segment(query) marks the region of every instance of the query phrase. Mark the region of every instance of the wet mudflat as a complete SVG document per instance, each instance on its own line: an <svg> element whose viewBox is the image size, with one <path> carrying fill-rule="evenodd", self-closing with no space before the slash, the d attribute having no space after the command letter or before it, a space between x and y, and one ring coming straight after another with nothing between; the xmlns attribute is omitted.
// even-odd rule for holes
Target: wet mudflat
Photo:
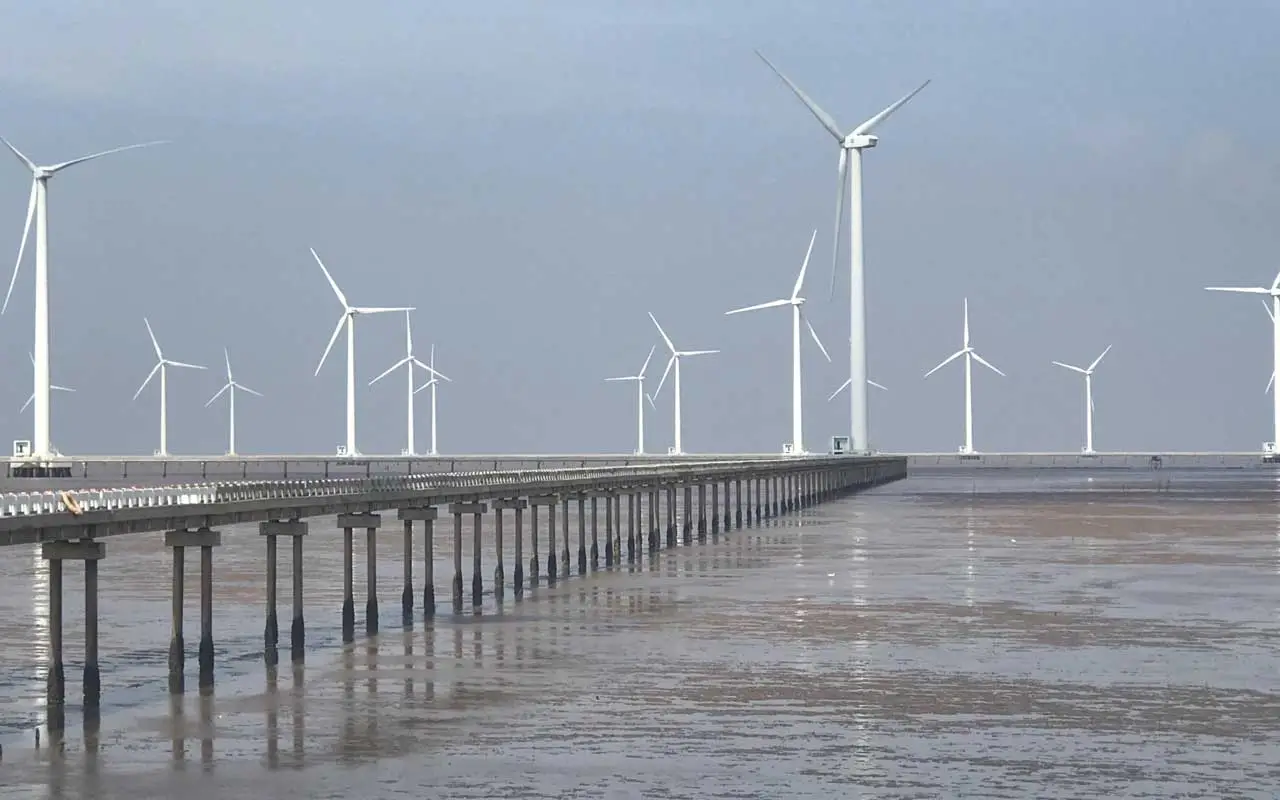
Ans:
<svg viewBox="0 0 1280 800"><path fill-rule="evenodd" d="M84 737L78 722L80 627L79 570L67 567L68 736L62 752L33 748L49 640L33 620L44 605L35 555L27 551L0 553L0 797L308 797L706 798L711 797L1274 797L1280 787L1280 491L1268 478L1164 473L913 478L782 521L532 592L521 602L486 599L480 612L401 628L399 532L386 529L379 557L382 634L344 649L338 641L341 571L339 535L314 523L306 551L309 651L306 669L295 673L284 650L279 675L268 677L262 665L262 542L254 530L227 530L216 556L217 695L172 705L165 695L169 560L157 539L113 538L102 566L103 721L98 734ZM451 535L437 533L436 583L447 612ZM357 611L363 610L363 546L357 536ZM188 646L193 649L198 598L188 600Z"/></svg>

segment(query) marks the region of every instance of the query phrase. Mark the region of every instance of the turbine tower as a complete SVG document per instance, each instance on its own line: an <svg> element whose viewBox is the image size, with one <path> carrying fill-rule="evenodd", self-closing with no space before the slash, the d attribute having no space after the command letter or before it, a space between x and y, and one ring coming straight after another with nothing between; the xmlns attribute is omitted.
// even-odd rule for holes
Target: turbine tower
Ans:
<svg viewBox="0 0 1280 800"><path fill-rule="evenodd" d="M871 132L897 110L928 85L928 80L900 99L846 133L837 122L761 53L755 52L804 104L814 116L840 145L836 215L833 237L831 292L834 296L834 284L845 195L849 197L848 215L850 268L850 336L852 343L850 358L850 413L851 417L850 446L854 453L872 453L869 437L867 391L866 305L864 286L862 198L862 151L877 146L878 138Z"/></svg>
<svg viewBox="0 0 1280 800"><path fill-rule="evenodd" d="M962 454L974 454L973 438L972 391L972 362L976 361L1002 376L1006 375L980 356L970 344L970 336L967 298L964 299L963 347L951 355L925 374L925 379L958 357L965 356L965 443L958 451Z"/></svg>
<svg viewBox="0 0 1280 800"><path fill-rule="evenodd" d="M681 387L681 359L685 357L720 353L719 350L702 350L678 351L670 339L657 321L653 314L649 312L650 317L668 348L671 355L656 391L653 396L658 396L673 365L675 369L674 376L674 427L673 446L670 451L670 455L683 455L682 442Z"/></svg>
<svg viewBox="0 0 1280 800"><path fill-rule="evenodd" d="M392 312L409 312L416 309L404 307L353 307L330 274L313 247L311 253L344 308L314 374L318 374L344 326L346 327L347 341L346 418L346 444L343 452L347 456L356 456L359 452L356 445L355 378L354 323L356 316Z"/></svg>
<svg viewBox="0 0 1280 800"><path fill-rule="evenodd" d="M1092 393L1092 377L1095 369L1111 348L1109 344L1104 350L1086 369L1054 360L1051 364L1083 374L1085 382L1086 407L1085 412L1086 423L1085 428L1086 437L1082 453L1086 455L1093 455L1095 451L1093 445L1093 421L1094 403Z"/></svg>
<svg viewBox="0 0 1280 800"><path fill-rule="evenodd" d="M135 144L119 147L51 165L37 165L7 140L0 138L1 142L19 159L33 176L26 218L15 267L0 314L6 310L19 272L34 217L36 229L35 256L34 343L33 347L34 377L34 426L31 457L36 461L47 460L57 455L51 446L50 397L50 339L48 261L48 183L53 176L69 167L115 153L164 143L159 141Z"/></svg>
<svg viewBox="0 0 1280 800"><path fill-rule="evenodd" d="M606 382L635 381L637 385L638 416L637 421L637 447L635 451L636 455L643 455L645 439L644 430L644 406L646 395L644 391L644 382L647 368L657 347L652 347L637 375L620 377L606 378Z"/></svg>
<svg viewBox="0 0 1280 800"><path fill-rule="evenodd" d="M414 395L430 387L431 427L430 448L429 455L434 456L438 455L437 442L437 386L441 378L447 381L453 382L434 369L434 354L435 348L433 343L430 348L428 367L433 376L424 384L413 391Z"/></svg>
<svg viewBox="0 0 1280 800"><path fill-rule="evenodd" d="M411 329L410 313L406 311L406 356L398 361L368 383L371 386L397 369L407 365L407 444L403 454L409 456L416 455L414 404L413 398L415 394L413 368L417 366L431 374L433 380L437 378L449 379L437 372L430 366L423 363L414 356ZM433 450L434 448L434 412L433 414Z"/></svg>
<svg viewBox="0 0 1280 800"><path fill-rule="evenodd" d="M790 306L792 313L792 437L789 451L794 454L806 454L803 442L802 407L801 334L802 323L808 330L815 343L829 362L830 357L811 324L803 312L804 298L800 296L817 231L814 230L807 251L790 297L728 311L726 316L768 308Z"/></svg>
<svg viewBox="0 0 1280 800"><path fill-rule="evenodd" d="M156 456L165 457L169 455L167 447L167 366L203 370L207 367L172 360L165 358L150 325L148 320L143 318L157 358L157 362L133 397L135 401L158 371L160 378L160 448L155 452Z"/></svg>
<svg viewBox="0 0 1280 800"><path fill-rule="evenodd" d="M206 409L224 393L228 393L229 405L229 444L227 456L237 456L236 448L235 405L235 393L237 389L259 397L264 395L234 380L227 350L224 347L224 356L226 367L227 383L214 394L206 404Z"/></svg>
<svg viewBox="0 0 1280 800"><path fill-rule="evenodd" d="M49 388L56 391L71 392L75 392L75 389L52 384L50 384ZM34 392L21 407L19 413L24 412L26 408L33 403L35 397ZM34 355L29 352L29 358L34 366Z"/></svg>
<svg viewBox="0 0 1280 800"><path fill-rule="evenodd" d="M1280 366L1280 274L1277 274L1270 287L1204 287L1209 291L1244 293L1269 296L1268 310L1273 321L1273 378ZM1263 453L1273 453L1280 438L1280 392L1274 392L1273 397L1273 439L1263 444Z"/></svg>

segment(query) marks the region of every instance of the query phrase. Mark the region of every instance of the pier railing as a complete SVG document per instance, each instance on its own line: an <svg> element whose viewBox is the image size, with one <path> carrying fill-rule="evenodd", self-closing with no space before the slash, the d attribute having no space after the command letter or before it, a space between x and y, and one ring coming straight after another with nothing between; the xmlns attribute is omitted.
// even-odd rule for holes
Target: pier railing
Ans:
<svg viewBox="0 0 1280 800"><path fill-rule="evenodd" d="M0 494L0 517L18 517L202 505L216 505L281 500L286 501L360 496L403 495L410 493L434 494L492 490L507 487L516 490L537 486L635 480L674 479L716 476L749 468L781 471L811 469L826 456L764 460L760 459L692 462L663 462L641 465L493 471L444 472L352 478L210 482L164 486L32 491Z"/></svg>

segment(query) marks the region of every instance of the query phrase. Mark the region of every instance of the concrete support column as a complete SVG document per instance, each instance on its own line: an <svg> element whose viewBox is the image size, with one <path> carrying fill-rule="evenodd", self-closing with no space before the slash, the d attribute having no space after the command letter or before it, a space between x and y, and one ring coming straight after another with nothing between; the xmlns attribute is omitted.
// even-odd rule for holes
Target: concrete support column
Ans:
<svg viewBox="0 0 1280 800"><path fill-rule="evenodd" d="M597 497L593 496L590 499L590 564L593 571L598 569L599 562L598 529L598 516ZM585 522L583 516L587 497L581 496L579 502L580 533Z"/></svg>
<svg viewBox="0 0 1280 800"><path fill-rule="evenodd" d="M348 525L344 526L340 523L343 533L343 587L344 593L341 614L342 637L343 643L350 643L354 641L354 619L353 570L353 528Z"/></svg>
<svg viewBox="0 0 1280 800"><path fill-rule="evenodd" d="M743 528L743 519L742 515L743 499L742 495L743 487L743 481L739 478L734 479L734 489L733 493L734 499L734 520L735 528L739 530Z"/></svg>
<svg viewBox="0 0 1280 800"><path fill-rule="evenodd" d="M774 475L771 488L773 517L779 517L783 512L783 505L782 501L783 489L783 476L779 475Z"/></svg>
<svg viewBox="0 0 1280 800"><path fill-rule="evenodd" d="M411 565L412 555L413 522L423 521L425 534L424 541L423 566L424 586L423 592L424 616L429 619L435 612L434 565L434 551L433 532L434 522L438 515L437 509L429 506L397 508L397 518L403 523L404 539L404 587L402 591L402 614L405 626L412 624L413 614L414 593L412 583L413 578Z"/></svg>
<svg viewBox="0 0 1280 800"><path fill-rule="evenodd" d="M221 533L203 527L192 534L198 539L201 553L201 584L200 588L201 622L201 636L198 649L198 687L201 695L208 695L212 693L214 685L214 649L212 632L213 584L212 552L215 547L221 544ZM88 668L88 658L86 658L86 671Z"/></svg>
<svg viewBox="0 0 1280 800"><path fill-rule="evenodd" d="M617 499L616 495L609 493L603 495L606 522L605 529L605 561L606 567L612 567L614 562L615 514L614 504Z"/></svg>
<svg viewBox="0 0 1280 800"><path fill-rule="evenodd" d="M533 496L529 500L532 524L531 535L532 552L529 564L530 579L529 586L533 587L537 585L540 563L538 536L538 507L550 508L549 515L551 522L551 550L548 560L549 565L554 566L554 509L556 504L561 501L555 495Z"/></svg>
<svg viewBox="0 0 1280 800"><path fill-rule="evenodd" d="M515 539L513 573L513 581L514 593L517 598L522 598L524 585L523 546L523 526L524 510L526 506L526 501L522 499L509 501L513 504L515 519L515 528L514 533Z"/></svg>
<svg viewBox="0 0 1280 800"><path fill-rule="evenodd" d="M651 488L648 493L648 553L656 553L660 545L661 536L659 510L659 491Z"/></svg>
<svg viewBox="0 0 1280 800"><path fill-rule="evenodd" d="M684 545L688 546L692 544L693 538L693 489L691 485L684 485L682 495L681 524L682 540Z"/></svg>
<svg viewBox="0 0 1280 800"><path fill-rule="evenodd" d="M707 485L702 481L698 481L698 541L707 541Z"/></svg>
<svg viewBox="0 0 1280 800"><path fill-rule="evenodd" d="M639 495L634 492L627 492L628 515L627 538L627 561L630 565L635 562L636 548L636 537L640 510Z"/></svg>
<svg viewBox="0 0 1280 800"><path fill-rule="evenodd" d="M563 498L562 539L561 572L567 579L571 570L570 539L570 533L569 510L570 502L567 496Z"/></svg>
<svg viewBox="0 0 1280 800"><path fill-rule="evenodd" d="M623 527L622 524L622 495L617 492L612 493L613 525L613 551L616 564L620 565L622 561L622 546L621 535Z"/></svg>
<svg viewBox="0 0 1280 800"><path fill-rule="evenodd" d="M185 644L183 627L184 607L184 585L185 581L184 548L180 546L171 547L172 553L171 625L171 638L168 655L169 680L169 691L171 695L180 695L185 693ZM56 610L58 622L56 629L58 655L61 651L61 599L60 590ZM50 577L51 589L54 582L54 571L56 567L56 579L60 587L61 579L61 562L50 562ZM50 603L51 633L55 630L53 620L55 610L52 596ZM57 658L54 662L60 672L62 668L61 659Z"/></svg>
<svg viewBox="0 0 1280 800"><path fill-rule="evenodd" d="M666 546L669 548L675 547L677 539L676 526L676 487L673 485L668 485L666 492L666 505L667 525Z"/></svg>
<svg viewBox="0 0 1280 800"><path fill-rule="evenodd" d="M559 557L556 533L556 518L557 502L553 500L548 506L548 533L547 577L549 585L555 584L559 576ZM567 497L560 501L565 504L562 515L563 519L567 521L568 516Z"/></svg>
<svg viewBox="0 0 1280 800"><path fill-rule="evenodd" d="M515 536L514 567L515 593L518 598L523 594L523 576L521 534L523 513L526 503L523 499L514 498L496 500L491 504L495 514L495 530L497 561L494 574L496 600L501 601L505 594L505 583L503 545L503 511L510 509L515 510Z"/></svg>
<svg viewBox="0 0 1280 800"><path fill-rule="evenodd" d="M482 603L483 584L482 571L482 516L488 511L485 503L475 503L472 511L473 533L473 566L472 589L472 607L479 607Z"/></svg>
<svg viewBox="0 0 1280 800"><path fill-rule="evenodd" d="M67 560L83 561L85 565L85 658L83 672L83 704L86 721L96 721L99 713L101 693L100 674L98 659L98 561L105 557L105 544L87 539L76 541L51 541L42 544L41 557L49 562L49 604L50 664L46 683L47 727L58 736L65 727L65 678L62 621L63 578L62 561Z"/></svg>
<svg viewBox="0 0 1280 800"><path fill-rule="evenodd" d="M344 585L343 630L344 643L354 641L353 534L354 528L366 528L366 630L369 635L375 635L379 628L376 583L376 536L381 524L381 516L373 513L337 514L337 526L344 531Z"/></svg>
<svg viewBox="0 0 1280 800"><path fill-rule="evenodd" d="M719 533L720 529L720 505L719 501L720 495L720 482L714 479L711 483L711 509L712 513L711 522L711 533L714 535Z"/></svg>
<svg viewBox="0 0 1280 800"><path fill-rule="evenodd" d="M449 507L454 519L453 556L453 562L454 572L451 584L451 597L454 614L460 614L462 609L463 595L462 552L462 519L467 510L467 504L454 503Z"/></svg>
<svg viewBox="0 0 1280 800"><path fill-rule="evenodd" d="M286 536L292 539L293 618L290 637L291 659L295 664L305 661L305 627L302 596L302 538L307 532L307 523L299 520L273 521L259 523L259 534L267 539L267 617L264 636L265 649L264 654L268 667L274 667L278 662L279 627L278 622L278 536ZM175 547L175 559L180 558L177 554L181 547Z"/></svg>

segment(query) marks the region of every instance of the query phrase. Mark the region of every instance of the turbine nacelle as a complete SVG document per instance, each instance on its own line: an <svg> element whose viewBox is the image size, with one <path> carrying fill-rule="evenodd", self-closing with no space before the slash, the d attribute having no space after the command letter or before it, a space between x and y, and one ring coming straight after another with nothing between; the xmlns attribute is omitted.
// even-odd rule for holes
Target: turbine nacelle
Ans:
<svg viewBox="0 0 1280 800"><path fill-rule="evenodd" d="M849 150L856 149L865 149L874 148L878 143L878 137L870 134L865 134L851 133L842 141L841 146L845 149Z"/></svg>

